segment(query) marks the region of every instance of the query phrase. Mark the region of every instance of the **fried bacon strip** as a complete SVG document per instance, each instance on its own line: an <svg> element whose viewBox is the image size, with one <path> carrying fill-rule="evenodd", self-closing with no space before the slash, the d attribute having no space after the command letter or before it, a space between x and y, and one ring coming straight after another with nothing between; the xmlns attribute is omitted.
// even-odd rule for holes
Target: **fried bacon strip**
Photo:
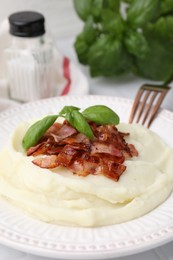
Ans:
<svg viewBox="0 0 173 260"><path fill-rule="evenodd" d="M65 120L63 124L58 123L54 123L48 130L35 146L32 147L27 150L27 155L36 157L32 162L36 165L42 168L52 169L61 166L65 167L74 173L80 176L86 176L90 174L97 175L102 175L117 182L119 178L126 169L126 166L123 164L125 160L134 156L138 156L138 152L133 144L128 144L124 138L130 134L119 132L117 128L113 125L98 125L94 123L89 123L92 129L95 137L93 141L89 140L86 136L80 133L66 122Z"/></svg>

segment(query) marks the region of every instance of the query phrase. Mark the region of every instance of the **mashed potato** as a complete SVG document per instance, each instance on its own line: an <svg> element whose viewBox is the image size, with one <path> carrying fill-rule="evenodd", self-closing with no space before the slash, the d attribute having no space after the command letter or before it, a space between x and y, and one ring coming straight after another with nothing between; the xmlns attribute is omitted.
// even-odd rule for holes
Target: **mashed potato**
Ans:
<svg viewBox="0 0 173 260"><path fill-rule="evenodd" d="M173 149L169 148L156 134L145 128L139 125L120 124L118 127L119 131L129 132L130 136L126 137L127 142L134 144L139 152L139 156L125 162L127 168L120 178L118 182L113 181L101 175L99 176L89 175L85 177L74 175L69 171L61 167L52 170L48 169L42 169L32 163L33 156L27 157L24 152L21 145L23 137L29 125L23 122L15 131L11 137L8 144L0 154L0 195L5 198L31 215L41 220L52 223L67 225L89 227L108 225L124 222L141 216L152 210L164 201L170 194L173 188Z"/></svg>

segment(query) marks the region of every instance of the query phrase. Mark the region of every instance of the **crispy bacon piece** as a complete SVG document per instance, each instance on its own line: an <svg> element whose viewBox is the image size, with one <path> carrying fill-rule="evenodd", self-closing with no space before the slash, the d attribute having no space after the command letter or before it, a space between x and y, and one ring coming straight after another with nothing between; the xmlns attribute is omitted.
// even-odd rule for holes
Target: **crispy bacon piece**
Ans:
<svg viewBox="0 0 173 260"><path fill-rule="evenodd" d="M86 176L90 174L97 175L103 175L115 181L118 181L119 178L126 168L127 167L123 165L115 162L111 160L110 161L108 157L105 159L100 158L102 157L88 156L90 157L84 156L82 158L78 157L72 164L68 166L68 169L80 176Z"/></svg>
<svg viewBox="0 0 173 260"><path fill-rule="evenodd" d="M33 160L33 163L42 168L55 168L61 165L61 166L65 166L70 164L71 163L73 159L78 153L76 150L69 146L64 146L62 150L60 151L58 155L52 155L40 158L37 158Z"/></svg>
<svg viewBox="0 0 173 260"><path fill-rule="evenodd" d="M100 160L99 158L94 156L90 156L89 153L86 153L84 152L77 157L72 164L68 166L69 171L70 170L74 173L80 176L86 176L90 174L95 174L97 169L99 166Z"/></svg>
<svg viewBox="0 0 173 260"><path fill-rule="evenodd" d="M95 137L93 141L89 140L84 134L78 132L66 121L62 124L58 123L54 123L34 147L29 148L27 151L27 156L34 156L35 158L32 162L36 165L42 168L52 169L61 166L65 167L74 173L80 176L86 176L90 174L97 175L102 175L117 182L119 178L126 169L126 166L123 164L125 160L134 156L138 156L138 152L133 144L129 144L125 141L125 137L129 135L129 133L125 133L119 132L117 128L113 125L98 125L92 122L89 122Z"/></svg>
<svg viewBox="0 0 173 260"><path fill-rule="evenodd" d="M46 134L51 134L49 133L53 134L56 134L62 126L62 124L57 122L56 122L47 130Z"/></svg>
<svg viewBox="0 0 173 260"><path fill-rule="evenodd" d="M52 137L53 136L55 142L58 142L70 136L71 136L77 132L76 129L73 128L73 127L66 124L63 124L65 125L61 125L63 126L58 130L56 134L52 133L50 133Z"/></svg>
<svg viewBox="0 0 173 260"><path fill-rule="evenodd" d="M134 155L135 156L137 157L138 156L138 152L133 144L128 144L129 150L130 148L130 152L133 158Z"/></svg>
<svg viewBox="0 0 173 260"><path fill-rule="evenodd" d="M76 133L78 134L75 134L69 137L64 139L63 142L65 144L75 144L73 143L78 144L82 144L80 143L84 144L82 143L89 144L90 142L90 141L85 135L81 133Z"/></svg>
<svg viewBox="0 0 173 260"><path fill-rule="evenodd" d="M122 151L116 148L113 144L109 144L101 142L93 142L91 148L91 154L100 153L104 153L112 155L117 157L121 157L123 156Z"/></svg>
<svg viewBox="0 0 173 260"><path fill-rule="evenodd" d="M59 166L56 162L57 156L55 155L50 155L52 156L40 157L39 157L33 160L32 162L36 165L42 168L54 168L58 166Z"/></svg>
<svg viewBox="0 0 173 260"><path fill-rule="evenodd" d="M72 147L68 145L64 146L60 153L59 153L57 157L57 161L59 164L60 165L66 167L66 165L70 165L73 161L77 155L78 153L78 151L77 151Z"/></svg>
<svg viewBox="0 0 173 260"><path fill-rule="evenodd" d="M33 155L33 154L37 152L37 150L39 150L44 144L45 143L40 143L32 147L30 147L27 151L27 156Z"/></svg>

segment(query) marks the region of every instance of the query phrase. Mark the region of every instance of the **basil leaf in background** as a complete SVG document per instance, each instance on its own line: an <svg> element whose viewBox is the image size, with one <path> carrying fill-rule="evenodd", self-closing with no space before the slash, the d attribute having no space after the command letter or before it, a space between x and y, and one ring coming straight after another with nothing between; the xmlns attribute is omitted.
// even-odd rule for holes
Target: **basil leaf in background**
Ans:
<svg viewBox="0 0 173 260"><path fill-rule="evenodd" d="M173 1L171 0L162 0L161 3L161 12L162 14L166 14L173 11Z"/></svg>
<svg viewBox="0 0 173 260"><path fill-rule="evenodd" d="M97 105L86 108L83 112L82 111L83 116L89 120L98 124L104 125L109 124L115 124L115 125L119 124L119 122L120 120L118 115L111 109L106 106L102 105Z"/></svg>
<svg viewBox="0 0 173 260"><path fill-rule="evenodd" d="M171 78L171 77L173 73L173 45L167 41L167 42L159 37L155 36L151 33L151 34L152 35L148 34L147 39L150 47L148 52L145 58L136 58L135 61L136 67L136 71L135 71L138 75L142 75L144 77L149 78L154 80L165 81Z"/></svg>
<svg viewBox="0 0 173 260"><path fill-rule="evenodd" d="M107 36L103 36L103 37L97 39L97 40L90 48L88 54L88 63L90 66L90 71L92 76L96 76L101 75L101 61L103 60L104 54L106 50L108 42L108 38Z"/></svg>
<svg viewBox="0 0 173 260"><path fill-rule="evenodd" d="M87 63L88 65L88 55L89 47L85 40L84 33L85 32L83 32L79 34L76 39L74 45L75 50L78 56L78 58L81 63L86 65Z"/></svg>
<svg viewBox="0 0 173 260"><path fill-rule="evenodd" d="M90 15L87 19L87 20L84 27L83 33L85 40L86 43L88 44L92 44L96 39L96 31L93 26L93 17L91 16Z"/></svg>
<svg viewBox="0 0 173 260"><path fill-rule="evenodd" d="M127 12L127 22L132 28L136 28L145 26L147 22L151 21L153 18L157 17L158 13L160 10L160 5L161 1L159 0L134 0L130 6Z"/></svg>
<svg viewBox="0 0 173 260"><path fill-rule="evenodd" d="M110 39L110 40L107 45L102 59L100 62L100 66L101 74L106 76L119 75L121 74L129 71L131 67L131 57L126 51L121 41L117 39Z"/></svg>
<svg viewBox="0 0 173 260"><path fill-rule="evenodd" d="M68 113L70 113L75 110L80 110L80 108L73 106L64 106L63 108L59 113L59 115L63 115L62 116Z"/></svg>
<svg viewBox="0 0 173 260"><path fill-rule="evenodd" d="M80 18L84 21L86 21L91 12L92 8L92 2L94 1L90 0L73 0L74 6L75 9Z"/></svg>
<svg viewBox="0 0 173 260"><path fill-rule="evenodd" d="M38 121L31 126L27 131L22 141L23 148L26 150L31 147L35 145L40 139L44 134L56 120L58 117L58 115L50 115L43 118L43 119Z"/></svg>
<svg viewBox="0 0 173 260"><path fill-rule="evenodd" d="M172 49L173 41L172 22L173 18L173 0L74 0L78 14L86 21L83 32L77 36L74 46L80 62L90 67L90 73L92 77L100 76L104 76L108 77L120 75L124 73L132 72L143 77L159 81L168 79L172 73L173 53Z"/></svg>
<svg viewBox="0 0 173 260"><path fill-rule="evenodd" d="M154 23L150 23L147 28L150 32L150 35L152 32L152 35L156 35L163 38L163 39L172 40L173 38L173 16L164 16L160 18Z"/></svg>
<svg viewBox="0 0 173 260"><path fill-rule="evenodd" d="M145 57L149 50L149 48L148 43L146 39L142 33L137 31L129 31L126 35L125 40L125 44L128 51L130 53L140 58L141 58Z"/></svg>
<svg viewBox="0 0 173 260"><path fill-rule="evenodd" d="M115 12L113 13L119 13L120 9L120 0L115 0L117 1L113 0L103 0L103 7L111 10Z"/></svg>
<svg viewBox="0 0 173 260"><path fill-rule="evenodd" d="M94 137L94 135L91 128L85 118L78 110L75 110L71 112L70 117L70 124L80 132L87 136L88 138L92 140Z"/></svg>
<svg viewBox="0 0 173 260"><path fill-rule="evenodd" d="M88 62L90 66L90 72L93 77L100 75L108 76L117 75L128 71L131 67L131 58L124 48L120 40L116 39L113 39L107 35L103 35L105 36L100 37L91 47L88 54Z"/></svg>
<svg viewBox="0 0 173 260"><path fill-rule="evenodd" d="M93 0L92 3L91 13L94 19L94 21L99 23L103 20L102 19L101 15L103 10L110 10L115 13L113 14L118 14L120 10L120 1L122 0Z"/></svg>
<svg viewBox="0 0 173 260"><path fill-rule="evenodd" d="M91 15L92 15L95 22L100 22L101 20L101 12L103 8L103 1L101 0L93 0L92 2Z"/></svg>
<svg viewBox="0 0 173 260"><path fill-rule="evenodd" d="M126 4L130 4L135 0L123 0L123 2L128 3Z"/></svg>
<svg viewBox="0 0 173 260"><path fill-rule="evenodd" d="M103 32L109 33L110 35L114 35L118 38L120 38L122 36L125 29L124 22L122 18L119 14L117 16L114 11L107 9L104 10L103 9L101 14L102 20Z"/></svg>

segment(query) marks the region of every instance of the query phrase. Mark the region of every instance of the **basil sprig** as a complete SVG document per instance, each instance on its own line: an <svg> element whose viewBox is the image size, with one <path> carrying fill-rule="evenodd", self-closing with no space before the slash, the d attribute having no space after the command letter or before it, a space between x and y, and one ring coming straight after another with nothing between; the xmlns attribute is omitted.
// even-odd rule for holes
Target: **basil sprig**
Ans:
<svg viewBox="0 0 173 260"><path fill-rule="evenodd" d="M119 116L112 110L106 106L102 105L96 105L86 108L83 112L79 112L80 108L73 106L66 106L56 115L49 115L38 121L31 126L27 131L22 141L23 148L26 150L36 144L44 134L56 120L59 117L63 117L76 129L80 132L87 136L91 141L94 137L93 131L87 121L88 120L94 122L98 124L106 125L107 124L113 124L117 125L119 122Z"/></svg>
<svg viewBox="0 0 173 260"><path fill-rule="evenodd" d="M66 106L60 111L59 115L63 116L72 126L80 132L86 135L89 139L93 139L94 137L94 135L91 129L91 128L83 115L79 112L80 108L72 106Z"/></svg>

